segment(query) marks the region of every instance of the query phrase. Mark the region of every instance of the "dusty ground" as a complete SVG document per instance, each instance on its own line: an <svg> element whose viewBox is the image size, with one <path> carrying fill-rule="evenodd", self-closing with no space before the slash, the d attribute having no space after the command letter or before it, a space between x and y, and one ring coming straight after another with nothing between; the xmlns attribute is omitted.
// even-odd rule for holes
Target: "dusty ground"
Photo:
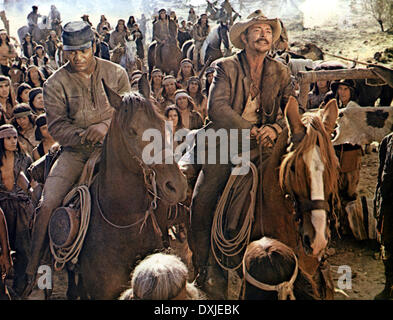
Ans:
<svg viewBox="0 0 393 320"><path fill-rule="evenodd" d="M338 1L339 9L344 9L349 12L347 17L341 17L335 21L334 18L324 25L303 29L293 21L287 20L288 24L294 27L288 30L290 43L303 43L312 42L328 53L339 55L365 62L377 62L373 59L376 52L382 52L388 48L393 48L393 36L389 34L380 32L379 27L369 14L362 9L359 1L351 1L356 4L353 9L348 9L350 1L343 0ZM376 240L356 241L352 236L346 236L339 239L334 239L330 247L335 250L330 250L331 255L329 261L332 267L332 274L335 281L335 286L338 287L338 280L341 275L337 271L340 266L346 265L351 268L352 276L352 289L344 289L345 295L337 293L335 298L339 300L348 299L358 300L371 299L384 287L384 271L382 262L378 257L378 246ZM365 196L370 201L373 197L375 188L378 163L377 153L373 152L363 156L360 182L358 190L360 196ZM65 272L55 273L55 285L51 299L65 299L65 285L66 277ZM170 7L179 12L178 16L186 17L184 5L178 11L176 1L160 1L166 7ZM252 10L257 8L256 2L250 1L242 1L249 10L241 12L245 16ZM393 66L393 59L385 61L387 66ZM336 59L327 56L326 59ZM238 282L234 279L234 286ZM236 1L232 1L236 6Z"/></svg>

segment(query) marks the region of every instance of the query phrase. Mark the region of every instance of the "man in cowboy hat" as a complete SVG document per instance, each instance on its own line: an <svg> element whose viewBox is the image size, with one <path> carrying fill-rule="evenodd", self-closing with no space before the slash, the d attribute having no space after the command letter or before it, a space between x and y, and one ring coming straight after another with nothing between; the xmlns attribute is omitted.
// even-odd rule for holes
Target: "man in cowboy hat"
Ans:
<svg viewBox="0 0 393 320"><path fill-rule="evenodd" d="M64 149L52 168L46 180L45 184L37 211L32 233L32 240L31 257L26 272L29 282L24 294L25 296L29 294L34 285L34 281L41 259L48 248L47 241L47 228L52 212L61 205L63 199L78 179L86 162L94 150L101 147L102 142L107 132L111 121L113 110L109 103L104 89L103 82L118 94L123 94L130 91L130 85L126 71L118 65L94 56L96 46L94 33L90 25L83 21L74 21L66 24L63 29L62 38L64 54L68 62L54 73L45 83L43 89L44 101L48 119L48 128L51 135Z"/></svg>
<svg viewBox="0 0 393 320"><path fill-rule="evenodd" d="M245 21L235 23L230 30L230 39L233 45L242 51L234 56L217 60L215 66L215 76L209 92L208 109L208 115L215 130L246 129L251 131L251 146L261 144L264 149L264 154L269 154L274 144L285 125L283 110L288 100L290 95L294 95L294 89L291 83L290 71L286 66L267 55L273 44L280 36L281 28L278 19L269 19L260 15ZM205 282L208 269L207 263L210 245L210 233L214 211L219 195L223 190L233 167L231 163L222 165L218 159L217 164L203 164L194 190L191 206L191 232L189 232L189 241L193 256L194 267L199 271L199 278L201 282ZM217 150L217 158L220 159L219 150Z"/></svg>
<svg viewBox="0 0 393 320"><path fill-rule="evenodd" d="M357 221L352 218L361 215L360 208L357 204L358 199L357 188L359 183L360 175L361 163L363 152L361 145L345 143L345 144L333 146L339 161L339 169L340 173L339 186L339 191L342 211L339 215L339 222L342 232L349 233L350 229L348 228L354 229L354 233L359 227ZM343 108L360 107L356 102L356 89L354 80L350 79L342 79L332 82L330 86L331 91L327 93L324 99L324 102L321 107L331 98L336 98L339 109Z"/></svg>

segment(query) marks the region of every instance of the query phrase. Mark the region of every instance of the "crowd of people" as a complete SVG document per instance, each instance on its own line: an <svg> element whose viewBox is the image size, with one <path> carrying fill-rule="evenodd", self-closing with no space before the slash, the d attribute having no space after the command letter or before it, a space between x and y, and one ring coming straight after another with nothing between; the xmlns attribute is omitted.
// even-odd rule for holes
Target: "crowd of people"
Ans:
<svg viewBox="0 0 393 320"><path fill-rule="evenodd" d="M124 47L127 41L135 41L139 58L145 63L146 57L147 19L143 13L137 23L134 16L118 20L114 28L103 14L95 29L88 15L83 15L80 21L64 25L62 39L53 29L42 43L32 37L39 15L37 6L33 6L33 11L29 15L29 30L19 47L11 43L10 37L4 29L0 30L0 152L0 246L0 264L3 278L15 269L12 291L13 296L23 296L42 257L47 225L52 211L59 205L79 175L93 149L82 146L85 139L94 145L103 141L111 119L111 110L102 110L100 98L91 93L98 89L98 83L90 83L98 71L109 82L119 82L116 90L120 94L130 91L144 73L139 69L128 75L120 66L109 64L113 50ZM155 67L149 76L151 94L158 112L173 124L173 135L181 129L192 130L201 128L211 121L225 128L229 125L249 129L258 142L271 149L285 125L282 111L290 95L298 96L289 69L266 54L281 34L279 23L260 14L232 27L231 42L241 53L208 66L199 74L197 58L181 60L178 74L165 74ZM188 282L188 270L178 258L170 255L160 254L146 258L134 271L130 289L123 293L120 299L193 299L204 298L202 294ZM192 202L192 235L189 239L195 265L201 272L206 265L205 249L209 247L211 213L228 177L230 167L218 166L203 167L204 178L197 182ZM175 24L176 38L180 47L188 39L194 39L195 47L199 50L210 31L208 15L204 13L198 16L191 7L187 20L178 21L175 12L162 9L152 16L152 40L162 42L172 37L169 20ZM322 107L332 98L337 100L339 108L356 106L354 83L350 80L316 82L310 92L307 106L300 106L303 110ZM341 191L346 202L354 201L360 172L361 146L344 145L337 149L343 175ZM32 163L48 154L61 152L57 165L50 173L44 186L34 180L30 170ZM280 82L270 83L271 79L261 76L265 67L279 74ZM178 225L178 239L185 240L184 228ZM279 94L278 99L263 90L268 88ZM213 173L216 178L219 172L222 176L218 182L209 178ZM243 78L249 79L249 88L243 89ZM274 105L273 110L268 110L267 105ZM260 112L260 104L267 109ZM80 112L87 107L86 115ZM15 251L15 257L11 257L11 251ZM154 292L153 287L162 289ZM249 52L257 52L253 57Z"/></svg>

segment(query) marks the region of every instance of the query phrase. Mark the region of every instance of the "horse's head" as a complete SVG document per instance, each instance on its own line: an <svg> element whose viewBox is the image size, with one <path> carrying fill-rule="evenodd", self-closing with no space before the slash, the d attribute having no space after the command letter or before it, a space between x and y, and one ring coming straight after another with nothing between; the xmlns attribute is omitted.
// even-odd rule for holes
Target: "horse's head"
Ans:
<svg viewBox="0 0 393 320"><path fill-rule="evenodd" d="M175 204L186 199L187 184L186 179L181 172L177 164L173 159L173 154L170 150L166 150L167 144L167 140L169 132L166 130L164 118L158 114L150 100L150 90L146 74L144 74L139 81L139 93L131 92L122 97L120 96L103 83L109 102L115 109L107 138L106 144L112 135L121 141L118 145L119 150L115 151L124 154L120 160L124 162L124 166L132 172L136 171L145 174L145 178L151 179L152 177L146 177L147 173L154 176L156 183L158 195L160 197L169 204ZM153 138L152 142L149 141Z"/></svg>
<svg viewBox="0 0 393 320"><path fill-rule="evenodd" d="M337 119L338 111L336 100L331 100L324 109L317 113L307 113L300 117L298 109L298 104L295 98L291 97L285 109L285 114L289 130L289 149L282 162L280 169L280 184L287 196L293 201L301 238L306 253L319 257L328 244L329 234L329 223L328 214L332 211L329 201L338 199L338 161L333 148L330 135Z"/></svg>
<svg viewBox="0 0 393 320"><path fill-rule="evenodd" d="M230 45L229 40L229 28L227 24L223 22L220 22L219 30L218 30L221 40L223 43L226 49L228 50Z"/></svg>

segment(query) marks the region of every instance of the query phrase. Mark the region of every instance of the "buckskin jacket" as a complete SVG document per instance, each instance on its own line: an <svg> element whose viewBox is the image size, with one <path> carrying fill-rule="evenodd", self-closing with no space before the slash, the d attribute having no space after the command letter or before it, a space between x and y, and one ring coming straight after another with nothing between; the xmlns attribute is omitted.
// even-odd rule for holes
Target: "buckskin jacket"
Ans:
<svg viewBox="0 0 393 320"><path fill-rule="evenodd" d="M101 81L104 79L106 85L116 92L121 95L131 90L127 74L124 68L109 61L104 60L95 57L96 62L96 66L91 78L92 84L91 89L84 84L86 80L83 79L77 74L71 70L69 62L56 71L44 84L43 90L44 102L48 119L48 128L52 136L57 142L64 147L74 149L82 146L79 134L93 124L104 123L109 127L114 109L110 106Z"/></svg>
<svg viewBox="0 0 393 320"><path fill-rule="evenodd" d="M167 20L161 20L159 19L153 23L153 36L152 40L157 40L155 41L160 42L167 39L172 39L172 40L177 38L177 26L175 22L167 17Z"/></svg>
<svg viewBox="0 0 393 320"><path fill-rule="evenodd" d="M218 127L230 129L251 129L252 123L241 117L249 97L251 81L249 67L244 50L233 56L219 59L215 67L216 73L209 95L208 104L208 112L209 118ZM260 106L261 124L271 124L278 123L282 129L285 125L285 120L283 117L277 118L278 113L282 115L290 95L295 96L295 91L291 81L289 68L280 62L266 55L264 60Z"/></svg>

